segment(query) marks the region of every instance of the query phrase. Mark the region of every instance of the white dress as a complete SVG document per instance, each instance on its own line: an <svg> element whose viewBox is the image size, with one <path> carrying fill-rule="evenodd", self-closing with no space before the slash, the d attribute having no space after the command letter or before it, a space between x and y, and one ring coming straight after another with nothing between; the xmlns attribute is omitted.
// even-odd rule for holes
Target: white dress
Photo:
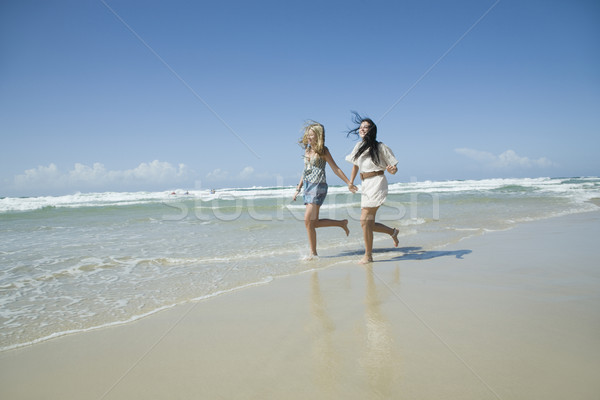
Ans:
<svg viewBox="0 0 600 400"><path fill-rule="evenodd" d="M375 164L367 151L363 152L355 161L354 156L357 152L362 142L358 142L350 154L345 157L346 161L358 166L361 173L380 171L385 171L387 166L392 165L396 165L398 162L390 148L382 143L378 143L379 157L379 163ZM385 174L368 178L362 181L361 188L361 208L365 208L378 207L382 205L386 199L388 191L388 183Z"/></svg>

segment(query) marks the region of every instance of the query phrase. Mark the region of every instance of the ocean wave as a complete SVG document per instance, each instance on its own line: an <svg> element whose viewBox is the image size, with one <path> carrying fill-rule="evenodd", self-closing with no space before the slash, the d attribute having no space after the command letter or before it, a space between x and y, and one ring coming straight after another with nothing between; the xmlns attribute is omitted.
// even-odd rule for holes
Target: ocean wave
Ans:
<svg viewBox="0 0 600 400"><path fill-rule="evenodd" d="M455 180L445 181L429 181L405 183L397 183L391 184L389 192L394 194L411 193L415 192L422 193L431 193L490 192L502 190L513 192L527 192L535 190L549 191L557 193L568 193L575 191L598 190L598 185L600 182L600 178L595 177L583 178L544 178L529 178L509 179L505 178L476 180L469 180L459 181Z"/></svg>
<svg viewBox="0 0 600 400"><path fill-rule="evenodd" d="M0 213L19 212L59 208L116 207L150 204L193 202L199 207L214 206L222 201L225 207L228 202L272 200L277 199L283 204L290 203L296 188L287 186L285 187L261 187L221 189L213 193L208 190L196 190L186 191L182 190L161 192L124 192L80 193L62 196L28 197L24 198L6 197L0 199ZM389 194L434 194L489 193L500 192L513 193L542 192L573 197L577 201L588 200L595 197L600 197L600 177L560 178L544 178L495 179L473 180L426 181L403 183L390 183ZM354 199L359 195L351 195L345 186L329 186L328 198L343 199L344 203L355 203ZM259 206L253 202L251 206Z"/></svg>
<svg viewBox="0 0 600 400"><path fill-rule="evenodd" d="M101 207L133 205L164 201L170 199L169 194L144 192L130 193L104 192L106 193L79 193L73 195L18 198L5 198L0 200L0 212L28 211L59 208Z"/></svg>
<svg viewBox="0 0 600 400"><path fill-rule="evenodd" d="M256 286L267 284L273 281L273 277L268 276L258 281L244 284L231 288L204 295L172 304L160 306L150 311L138 314L122 320L108 322L77 329L70 329L52 333L48 335L19 343L15 343L0 347L0 352L16 349L36 344L60 337L72 334L94 331L99 329L128 324L158 313L175 307L184 304L192 302L197 302L225 294Z"/></svg>

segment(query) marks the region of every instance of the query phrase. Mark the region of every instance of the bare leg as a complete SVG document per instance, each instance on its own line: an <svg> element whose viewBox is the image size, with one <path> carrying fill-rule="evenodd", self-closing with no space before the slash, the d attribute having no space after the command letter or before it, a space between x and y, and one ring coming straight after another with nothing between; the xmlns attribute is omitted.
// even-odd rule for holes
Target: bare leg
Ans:
<svg viewBox="0 0 600 400"><path fill-rule="evenodd" d="M394 247L398 247L399 243L398 237L397 236L399 232L399 230L395 228L391 228L383 224L379 223L375 223L374 225L374 229L372 229L376 232L389 234L392 238L394 242Z"/></svg>
<svg viewBox="0 0 600 400"><path fill-rule="evenodd" d="M365 264L369 263L373 261L372 255L373 241L373 234L375 226L375 217L378 207L371 208L362 208L361 213L361 226L363 230L363 234L365 245L365 253L363 257L360 261L361 264Z"/></svg>
<svg viewBox="0 0 600 400"><path fill-rule="evenodd" d="M363 230L363 234L365 243L365 254L359 263L364 264L369 263L373 261L372 255L373 243L373 232L384 233L389 234L392 238L394 242L394 246L397 247L399 243L397 236L399 232L397 229L389 227L383 224L375 222L375 218L378 207L371 208L362 208L361 213L361 226Z"/></svg>
<svg viewBox="0 0 600 400"><path fill-rule="evenodd" d="M318 218L320 206L313 204L306 204L305 220L305 224L307 231L309 243L310 250L312 257L317 255L316 245L317 247L316 225Z"/></svg>
<svg viewBox="0 0 600 400"><path fill-rule="evenodd" d="M320 206L315 204L306 204L305 220L305 224L308 236L311 255L316 256L317 254L317 241L316 228L329 227L340 227L345 231L347 236L349 235L348 220L319 219L319 214Z"/></svg>
<svg viewBox="0 0 600 400"><path fill-rule="evenodd" d="M343 220L323 219L318 219L315 226L316 228L327 227L338 227L342 228L345 232L347 236L349 235L348 222L347 218Z"/></svg>

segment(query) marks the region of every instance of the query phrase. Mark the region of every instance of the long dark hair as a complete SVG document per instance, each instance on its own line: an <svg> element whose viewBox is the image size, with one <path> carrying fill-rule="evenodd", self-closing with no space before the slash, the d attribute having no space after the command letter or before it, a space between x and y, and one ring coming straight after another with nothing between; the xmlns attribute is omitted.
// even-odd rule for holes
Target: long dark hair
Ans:
<svg viewBox="0 0 600 400"><path fill-rule="evenodd" d="M375 164L379 164L379 143L376 139L377 135L377 125L369 118L363 117L356 112L352 110L352 121L356 126L356 127L348 131L347 136L354 135L359 136L359 131L361 123L366 122L369 124L369 129L355 155L354 160L358 159L365 151L368 151L369 155Z"/></svg>

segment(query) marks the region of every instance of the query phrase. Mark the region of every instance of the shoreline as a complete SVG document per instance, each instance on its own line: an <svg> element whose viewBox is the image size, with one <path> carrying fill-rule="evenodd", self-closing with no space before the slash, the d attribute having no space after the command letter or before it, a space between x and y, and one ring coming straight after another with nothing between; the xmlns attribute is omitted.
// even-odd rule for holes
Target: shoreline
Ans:
<svg viewBox="0 0 600 400"><path fill-rule="evenodd" d="M600 232L600 210L520 224L514 228L471 237L440 249L401 248L397 256L376 257L370 269L348 262L302 274L276 278L270 284L250 287L221 296L175 306L131 323L72 334L0 353L0 394L4 398L116 399L141 398L387 398L391 397L476 399L591 398L600 392L594 373L600 369L600 314L600 272L595 269L595 240Z"/></svg>

